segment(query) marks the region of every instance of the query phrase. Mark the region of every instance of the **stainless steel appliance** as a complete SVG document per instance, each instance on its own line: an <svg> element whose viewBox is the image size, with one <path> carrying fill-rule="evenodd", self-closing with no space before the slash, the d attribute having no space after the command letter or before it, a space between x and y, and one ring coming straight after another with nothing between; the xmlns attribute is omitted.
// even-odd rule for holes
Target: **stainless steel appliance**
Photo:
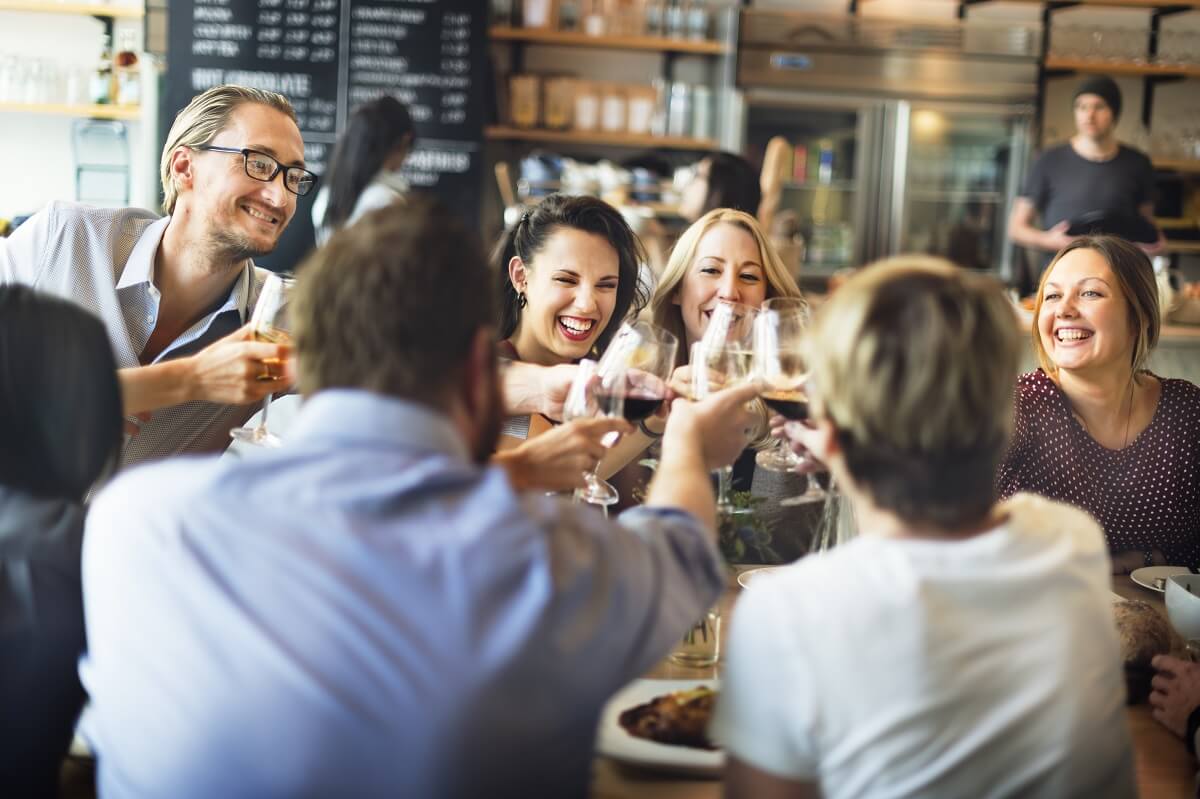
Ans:
<svg viewBox="0 0 1200 799"><path fill-rule="evenodd" d="M784 136L792 148L792 173L784 189L778 225L793 225L806 241L802 273L823 274L898 252L927 252L946 256L966 266L991 270L1007 279L1013 272L1013 250L1005 236L1006 218L1027 163L1037 88L1040 30L1031 27L959 22L908 22L852 17L822 17L797 12L745 9L740 22L737 85L743 97L740 148L753 157L762 152L771 136Z"/></svg>

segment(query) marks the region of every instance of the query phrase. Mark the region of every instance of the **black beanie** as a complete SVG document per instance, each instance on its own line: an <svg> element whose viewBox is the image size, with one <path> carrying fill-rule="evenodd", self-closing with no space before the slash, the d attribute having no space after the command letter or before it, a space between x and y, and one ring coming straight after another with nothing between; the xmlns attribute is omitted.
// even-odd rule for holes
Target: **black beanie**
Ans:
<svg viewBox="0 0 1200 799"><path fill-rule="evenodd" d="M1073 99L1077 99L1081 94L1092 94L1101 97L1110 108L1113 114L1114 120L1120 116L1121 110L1121 93L1119 87L1110 77L1102 75L1095 75L1086 79L1077 87Z"/></svg>

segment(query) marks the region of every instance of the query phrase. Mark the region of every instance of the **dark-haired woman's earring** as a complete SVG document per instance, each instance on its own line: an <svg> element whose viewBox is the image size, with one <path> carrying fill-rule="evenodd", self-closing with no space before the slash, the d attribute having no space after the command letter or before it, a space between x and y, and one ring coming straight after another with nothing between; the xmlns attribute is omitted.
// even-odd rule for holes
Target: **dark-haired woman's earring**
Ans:
<svg viewBox="0 0 1200 799"><path fill-rule="evenodd" d="M527 304L527 300L525 292L519 292L517 296L517 307L521 309L525 308Z"/></svg>

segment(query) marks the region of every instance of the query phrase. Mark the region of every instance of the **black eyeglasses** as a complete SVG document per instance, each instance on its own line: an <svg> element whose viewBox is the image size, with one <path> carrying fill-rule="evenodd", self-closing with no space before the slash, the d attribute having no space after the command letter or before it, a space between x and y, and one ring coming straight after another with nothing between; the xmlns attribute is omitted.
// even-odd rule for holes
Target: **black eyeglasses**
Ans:
<svg viewBox="0 0 1200 799"><path fill-rule="evenodd" d="M261 182L270 182L282 171L284 175L284 185L287 190L298 196L306 196L317 184L317 175L303 168L294 166L284 166L270 155L248 148L232 148L205 144L193 146L193 149L209 152L218 152L243 155L245 173L250 177Z"/></svg>

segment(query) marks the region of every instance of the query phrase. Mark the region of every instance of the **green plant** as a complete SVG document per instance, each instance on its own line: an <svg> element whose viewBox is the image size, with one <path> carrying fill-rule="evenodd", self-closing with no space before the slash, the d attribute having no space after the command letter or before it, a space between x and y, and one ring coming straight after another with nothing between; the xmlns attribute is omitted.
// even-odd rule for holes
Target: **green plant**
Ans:
<svg viewBox="0 0 1200 799"><path fill-rule="evenodd" d="M743 563L747 562L774 563L780 562L781 558L772 546L772 532L758 510L765 500L746 491L733 491L730 496L732 507L731 511L718 511L718 545L728 563ZM747 560L749 554L753 559Z"/></svg>

